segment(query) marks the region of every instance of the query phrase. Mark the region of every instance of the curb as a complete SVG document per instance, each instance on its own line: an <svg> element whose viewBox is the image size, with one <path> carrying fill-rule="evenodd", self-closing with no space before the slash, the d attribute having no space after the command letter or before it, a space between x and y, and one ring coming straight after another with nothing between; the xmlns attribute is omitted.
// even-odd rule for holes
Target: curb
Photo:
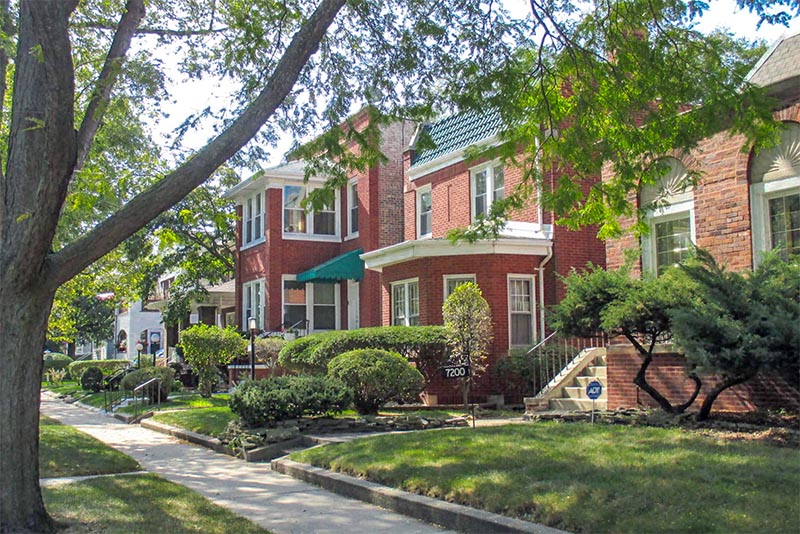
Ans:
<svg viewBox="0 0 800 534"><path fill-rule="evenodd" d="M272 461L271 466L273 470L313 484L341 495L377 505L389 510L430 523L461 532L481 534L492 533L551 534L567 534L565 531L456 504L391 488L331 471L281 458Z"/></svg>

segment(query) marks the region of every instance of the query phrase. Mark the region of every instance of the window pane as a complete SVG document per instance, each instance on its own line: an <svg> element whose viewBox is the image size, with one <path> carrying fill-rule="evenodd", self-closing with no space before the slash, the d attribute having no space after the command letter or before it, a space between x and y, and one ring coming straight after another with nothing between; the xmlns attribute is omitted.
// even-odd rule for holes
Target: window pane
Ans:
<svg viewBox="0 0 800 534"><path fill-rule="evenodd" d="M330 284L320 283L318 284L314 284L313 289L313 299L315 304L324 304L335 305L335 292L336 284Z"/></svg>
<svg viewBox="0 0 800 534"><path fill-rule="evenodd" d="M528 314L511 314L511 345L532 345L532 315Z"/></svg>
<svg viewBox="0 0 800 534"><path fill-rule="evenodd" d="M796 254L800 253L800 193L783 197L770 199L769 201L770 231L772 248L782 248L785 254Z"/></svg>
<svg viewBox="0 0 800 534"><path fill-rule="evenodd" d="M662 274L664 270L681 262L687 254L690 243L690 219L687 215L686 217L669 221L661 222L655 224L655 235L656 257L657 274Z"/></svg>
<svg viewBox="0 0 800 534"><path fill-rule="evenodd" d="M286 280L284 283L284 302L291 304L301 304L305 305L306 300L305 291L305 285L303 282L291 281Z"/></svg>
<svg viewBox="0 0 800 534"><path fill-rule="evenodd" d="M399 284L392 287L393 323L395 325L403 325L405 320L405 285Z"/></svg>
<svg viewBox="0 0 800 534"><path fill-rule="evenodd" d="M323 305L315 305L314 309L313 326L315 330L331 330L335 329L335 320L336 310L335 306Z"/></svg>
<svg viewBox="0 0 800 534"><path fill-rule="evenodd" d="M408 313L409 317L418 317L419 313L419 297L418 282L410 282L407 287L408 295Z"/></svg>
<svg viewBox="0 0 800 534"><path fill-rule="evenodd" d="M321 235L335 235L335 212L321 211L313 214L314 222L314 234Z"/></svg>
<svg viewBox="0 0 800 534"><path fill-rule="evenodd" d="M446 298L459 286L466 283L475 281L473 277L464 277L462 278L448 278L446 283L445 298Z"/></svg>
<svg viewBox="0 0 800 534"><path fill-rule="evenodd" d="M493 200L499 200L505 198L505 191L504 170L502 166L497 166L493 168L494 176L494 193Z"/></svg>
<svg viewBox="0 0 800 534"><path fill-rule="evenodd" d="M305 196L305 189L301 186L284 186L284 208L302 208L301 203Z"/></svg>
<svg viewBox="0 0 800 534"><path fill-rule="evenodd" d="M350 224L349 229L352 234L358 231L358 206L357 183L353 183L350 187Z"/></svg>

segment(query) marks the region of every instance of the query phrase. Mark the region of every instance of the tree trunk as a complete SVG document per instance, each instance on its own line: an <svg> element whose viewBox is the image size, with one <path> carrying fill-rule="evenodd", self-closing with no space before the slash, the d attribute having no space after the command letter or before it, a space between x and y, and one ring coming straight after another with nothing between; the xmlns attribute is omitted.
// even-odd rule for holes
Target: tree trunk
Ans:
<svg viewBox="0 0 800 534"><path fill-rule="evenodd" d="M711 390L704 400L700 410L697 416L697 421L704 421L708 419L714 402L723 391L729 388L747 381L754 377L756 373L754 373L742 376L741 375L725 379Z"/></svg>
<svg viewBox="0 0 800 534"><path fill-rule="evenodd" d="M0 354L3 362L0 378L0 391L2 395L0 402L0 417L3 427L0 437L0 523L0 532L53 532L53 522L47 514L42 500L39 482L38 450L39 446L39 413L40 385L43 361L41 356L45 338L47 320L54 295L41 290L25 291L7 284L7 273L0 273Z"/></svg>
<svg viewBox="0 0 800 534"><path fill-rule="evenodd" d="M652 343L649 351L643 348L636 339L626 335L626 336L643 358L642 363L632 382L653 398L666 413L676 413L675 409L667 398L666 398L646 380L646 372L653 359L652 352L654 345Z"/></svg>

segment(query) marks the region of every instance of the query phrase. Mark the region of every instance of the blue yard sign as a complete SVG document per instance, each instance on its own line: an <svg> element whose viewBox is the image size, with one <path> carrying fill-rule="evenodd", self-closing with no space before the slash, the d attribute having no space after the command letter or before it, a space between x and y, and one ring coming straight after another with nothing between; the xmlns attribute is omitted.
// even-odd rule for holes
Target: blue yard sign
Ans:
<svg viewBox="0 0 800 534"><path fill-rule="evenodd" d="M586 392L587 396L592 400L596 400L601 396L603 388L602 384L597 380L591 382L587 385Z"/></svg>

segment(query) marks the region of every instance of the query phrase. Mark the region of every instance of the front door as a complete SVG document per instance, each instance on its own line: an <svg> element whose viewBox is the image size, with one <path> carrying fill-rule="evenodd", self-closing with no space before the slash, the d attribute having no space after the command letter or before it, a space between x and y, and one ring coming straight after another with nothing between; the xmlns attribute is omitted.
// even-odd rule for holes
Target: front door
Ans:
<svg viewBox="0 0 800 534"><path fill-rule="evenodd" d="M360 285L358 281L348 280L347 285L348 326L349 330L360 328L360 314L359 291Z"/></svg>

